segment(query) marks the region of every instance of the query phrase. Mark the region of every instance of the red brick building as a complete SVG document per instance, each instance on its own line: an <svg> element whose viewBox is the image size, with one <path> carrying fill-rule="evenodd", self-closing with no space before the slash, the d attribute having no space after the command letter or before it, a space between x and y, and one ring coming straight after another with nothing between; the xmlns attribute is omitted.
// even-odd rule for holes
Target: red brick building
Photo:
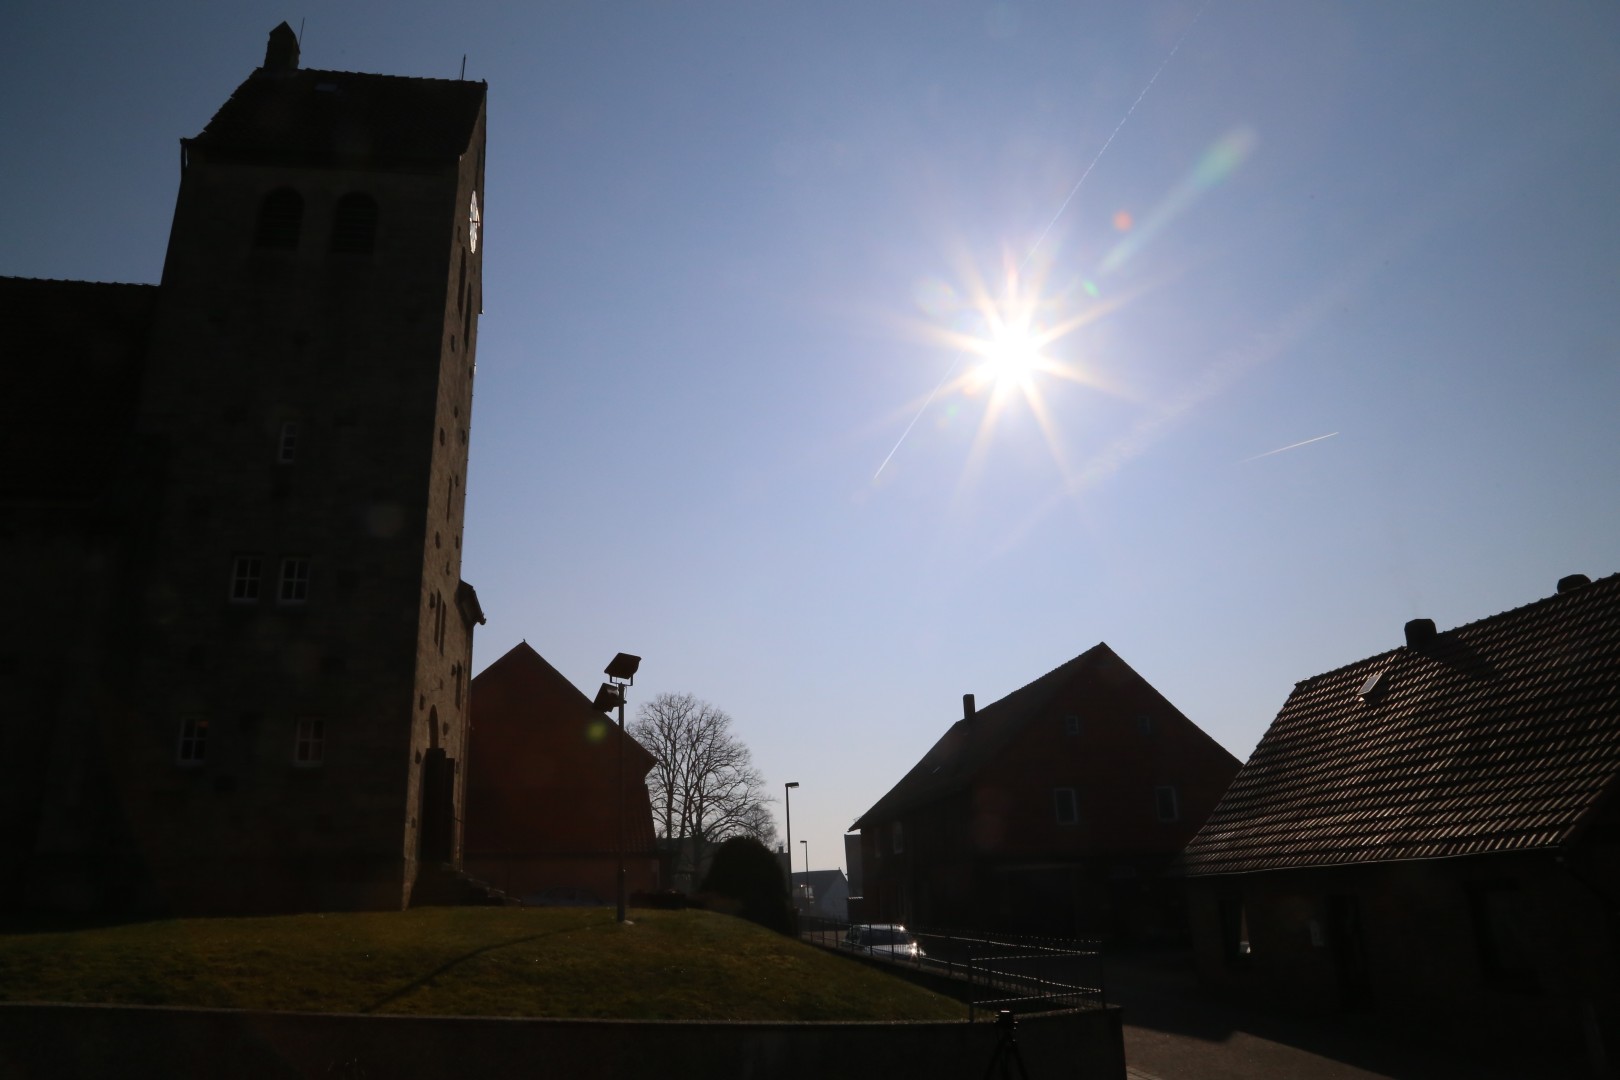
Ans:
<svg viewBox="0 0 1620 1080"><path fill-rule="evenodd" d="M902 779L851 827L861 831L864 919L937 927L994 927L1005 931L1150 935L1173 933L1179 929L1179 891L1164 872L1216 803L1240 764L1102 643L991 705L976 710L972 694L964 697L964 714Z"/></svg>
<svg viewBox="0 0 1620 1080"><path fill-rule="evenodd" d="M1493 1040L1533 1037L1539 1047L1604 1056L1612 1069L1620 1058L1620 575L1592 582L1576 574L1544 600L1439 634L1429 619L1407 624L1407 645L1300 682L1186 854L1198 963L1204 979L1226 991L1255 993L1315 1009L1366 1009L1424 1021L1438 1037L1449 1025Z"/></svg>
<svg viewBox="0 0 1620 1080"><path fill-rule="evenodd" d="M616 718L593 709L592 702L526 643L520 643L479 674L471 683L471 729L464 832L464 871L515 896L611 901L615 897L621 818L628 892L657 890L659 881L650 799L644 779L656 761L651 753L617 727ZM615 800L622 739L623 787Z"/></svg>

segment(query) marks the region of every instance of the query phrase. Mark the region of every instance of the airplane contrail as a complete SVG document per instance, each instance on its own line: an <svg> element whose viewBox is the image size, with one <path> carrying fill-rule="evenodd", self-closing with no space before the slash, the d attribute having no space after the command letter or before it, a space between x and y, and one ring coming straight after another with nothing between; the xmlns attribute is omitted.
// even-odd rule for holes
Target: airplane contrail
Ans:
<svg viewBox="0 0 1620 1080"><path fill-rule="evenodd" d="M1031 247L1020 265L1020 273L1025 268L1121 130L1179 49L1189 33L1212 1L1206 0L1164 58L1081 175L1045 228ZM921 417L958 367L962 355L958 353L949 368L873 475L872 482L876 481Z"/></svg>
<svg viewBox="0 0 1620 1080"><path fill-rule="evenodd" d="M1240 463L1248 463L1269 456L1324 440L1336 436L1339 432L1334 432L1315 437L1259 454L1241 461Z"/></svg>

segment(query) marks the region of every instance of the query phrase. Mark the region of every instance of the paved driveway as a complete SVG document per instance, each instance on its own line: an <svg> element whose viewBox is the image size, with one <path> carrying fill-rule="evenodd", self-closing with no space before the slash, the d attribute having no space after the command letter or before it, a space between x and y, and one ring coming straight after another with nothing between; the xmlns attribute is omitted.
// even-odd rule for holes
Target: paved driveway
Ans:
<svg viewBox="0 0 1620 1080"><path fill-rule="evenodd" d="M1111 957L1109 964L1108 999L1122 1006L1128 1075L1134 1080L1553 1080L1589 1076L1575 1056L1579 1048L1548 1047L1541 1051L1511 1050L1474 1041L1460 1043L1440 1034L1426 1035L1414 1025L1398 1031L1386 1020L1362 1014L1313 1019L1288 1016L1213 997L1199 989L1185 955L1161 953Z"/></svg>

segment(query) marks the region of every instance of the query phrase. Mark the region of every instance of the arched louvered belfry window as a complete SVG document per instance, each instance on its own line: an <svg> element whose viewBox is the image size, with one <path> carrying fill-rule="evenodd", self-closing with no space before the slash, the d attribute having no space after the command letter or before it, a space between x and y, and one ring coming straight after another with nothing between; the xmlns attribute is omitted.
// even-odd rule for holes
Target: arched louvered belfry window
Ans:
<svg viewBox="0 0 1620 1080"><path fill-rule="evenodd" d="M352 192L343 196L336 205L331 236L331 251L336 252L366 254L374 251L378 211L377 204L371 196L358 192Z"/></svg>
<svg viewBox="0 0 1620 1080"><path fill-rule="evenodd" d="M271 191L264 199L260 207L255 230L254 247L266 249L293 250L298 247L304 208L303 196L291 188L283 187Z"/></svg>

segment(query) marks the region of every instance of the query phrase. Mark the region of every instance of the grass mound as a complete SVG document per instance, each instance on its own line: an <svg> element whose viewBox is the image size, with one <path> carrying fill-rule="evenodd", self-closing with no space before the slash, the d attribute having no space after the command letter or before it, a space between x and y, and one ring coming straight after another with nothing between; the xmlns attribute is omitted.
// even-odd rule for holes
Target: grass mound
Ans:
<svg viewBox="0 0 1620 1080"><path fill-rule="evenodd" d="M398 912L162 921L69 931L0 934L0 1001L45 1001L399 1014L754 1021L963 1019L962 1004L732 917L701 911L634 911L632 925L622 926L604 909L429 908Z"/></svg>

